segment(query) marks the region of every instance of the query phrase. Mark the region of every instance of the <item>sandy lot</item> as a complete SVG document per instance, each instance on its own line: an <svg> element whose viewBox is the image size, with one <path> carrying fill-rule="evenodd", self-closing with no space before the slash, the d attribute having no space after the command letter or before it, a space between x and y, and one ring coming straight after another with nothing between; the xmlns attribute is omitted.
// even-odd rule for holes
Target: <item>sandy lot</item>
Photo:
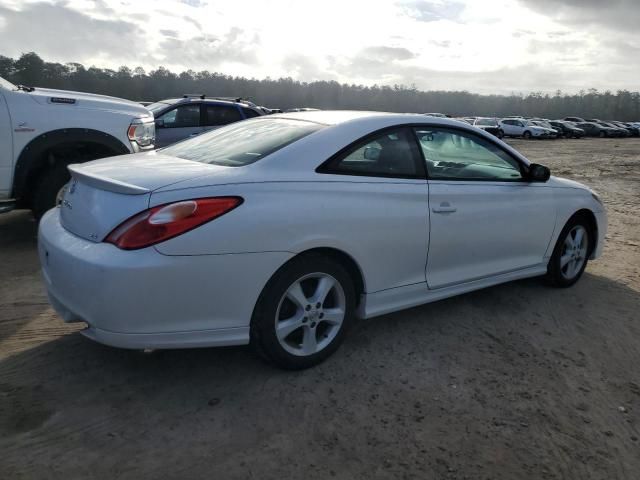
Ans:
<svg viewBox="0 0 640 480"><path fill-rule="evenodd" d="M637 479L640 471L640 155L640 139L586 140L512 142L534 161L549 165L554 174L580 180L600 192L610 212L609 238L603 258L590 264L584 278L571 290L555 290L535 279L504 285L357 324L339 352L322 366L303 372L282 372L260 362L246 347L145 353L106 348L83 338L74 326L64 325L48 306L39 278L35 239L36 226L26 211L0 215L0 478L199 478L484 479Z"/></svg>

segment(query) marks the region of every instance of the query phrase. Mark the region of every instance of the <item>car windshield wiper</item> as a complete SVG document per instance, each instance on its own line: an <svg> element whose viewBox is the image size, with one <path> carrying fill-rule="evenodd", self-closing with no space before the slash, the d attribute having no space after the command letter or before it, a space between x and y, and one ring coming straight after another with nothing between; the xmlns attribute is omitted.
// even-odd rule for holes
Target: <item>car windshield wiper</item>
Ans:
<svg viewBox="0 0 640 480"><path fill-rule="evenodd" d="M18 90L22 90L28 92L33 92L35 89L35 87L27 86L20 84L16 86Z"/></svg>

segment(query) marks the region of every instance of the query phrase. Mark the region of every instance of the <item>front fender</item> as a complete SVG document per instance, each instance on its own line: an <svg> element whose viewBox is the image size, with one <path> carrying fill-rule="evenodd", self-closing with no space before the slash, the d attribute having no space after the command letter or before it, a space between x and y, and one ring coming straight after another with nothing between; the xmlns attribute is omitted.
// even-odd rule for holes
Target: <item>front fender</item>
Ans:
<svg viewBox="0 0 640 480"><path fill-rule="evenodd" d="M24 196L28 180L32 174L41 169L47 161L44 155L47 150L57 146L78 143L91 143L102 146L112 151L114 155L130 153L132 150L112 135L92 129L71 128L51 131L41 134L30 141L21 151L16 164L12 189L12 196L19 199Z"/></svg>

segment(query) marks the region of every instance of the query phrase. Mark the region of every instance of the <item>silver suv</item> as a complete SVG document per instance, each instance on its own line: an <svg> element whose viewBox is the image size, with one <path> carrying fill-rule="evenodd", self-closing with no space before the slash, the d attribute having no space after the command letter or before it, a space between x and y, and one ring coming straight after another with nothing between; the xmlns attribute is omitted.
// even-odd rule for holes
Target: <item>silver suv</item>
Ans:
<svg viewBox="0 0 640 480"><path fill-rule="evenodd" d="M271 113L269 109L261 107L240 98L208 97L200 95L185 95L180 98L169 99L150 104L146 107L155 115L156 137L155 144L157 148L166 146L189 137L195 136L209 130L215 129L230 123Z"/></svg>

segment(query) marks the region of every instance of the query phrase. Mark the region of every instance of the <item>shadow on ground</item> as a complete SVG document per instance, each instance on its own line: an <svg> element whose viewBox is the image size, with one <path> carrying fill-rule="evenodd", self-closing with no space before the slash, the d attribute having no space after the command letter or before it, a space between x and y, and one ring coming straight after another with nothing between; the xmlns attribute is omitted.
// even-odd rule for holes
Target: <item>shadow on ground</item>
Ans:
<svg viewBox="0 0 640 480"><path fill-rule="evenodd" d="M70 478L154 475L172 478L210 474L232 478L300 477L379 478L418 475L454 478L627 478L640 467L638 421L640 389L634 367L640 360L639 328L635 321L640 307L639 293L607 278L587 274L574 289L555 290L534 279L492 288L356 324L339 353L319 367L303 372L284 372L264 364L246 348L165 351L146 354L101 346L72 333L0 360L0 448L3 452L0 467L11 476L40 477L52 471Z"/></svg>

